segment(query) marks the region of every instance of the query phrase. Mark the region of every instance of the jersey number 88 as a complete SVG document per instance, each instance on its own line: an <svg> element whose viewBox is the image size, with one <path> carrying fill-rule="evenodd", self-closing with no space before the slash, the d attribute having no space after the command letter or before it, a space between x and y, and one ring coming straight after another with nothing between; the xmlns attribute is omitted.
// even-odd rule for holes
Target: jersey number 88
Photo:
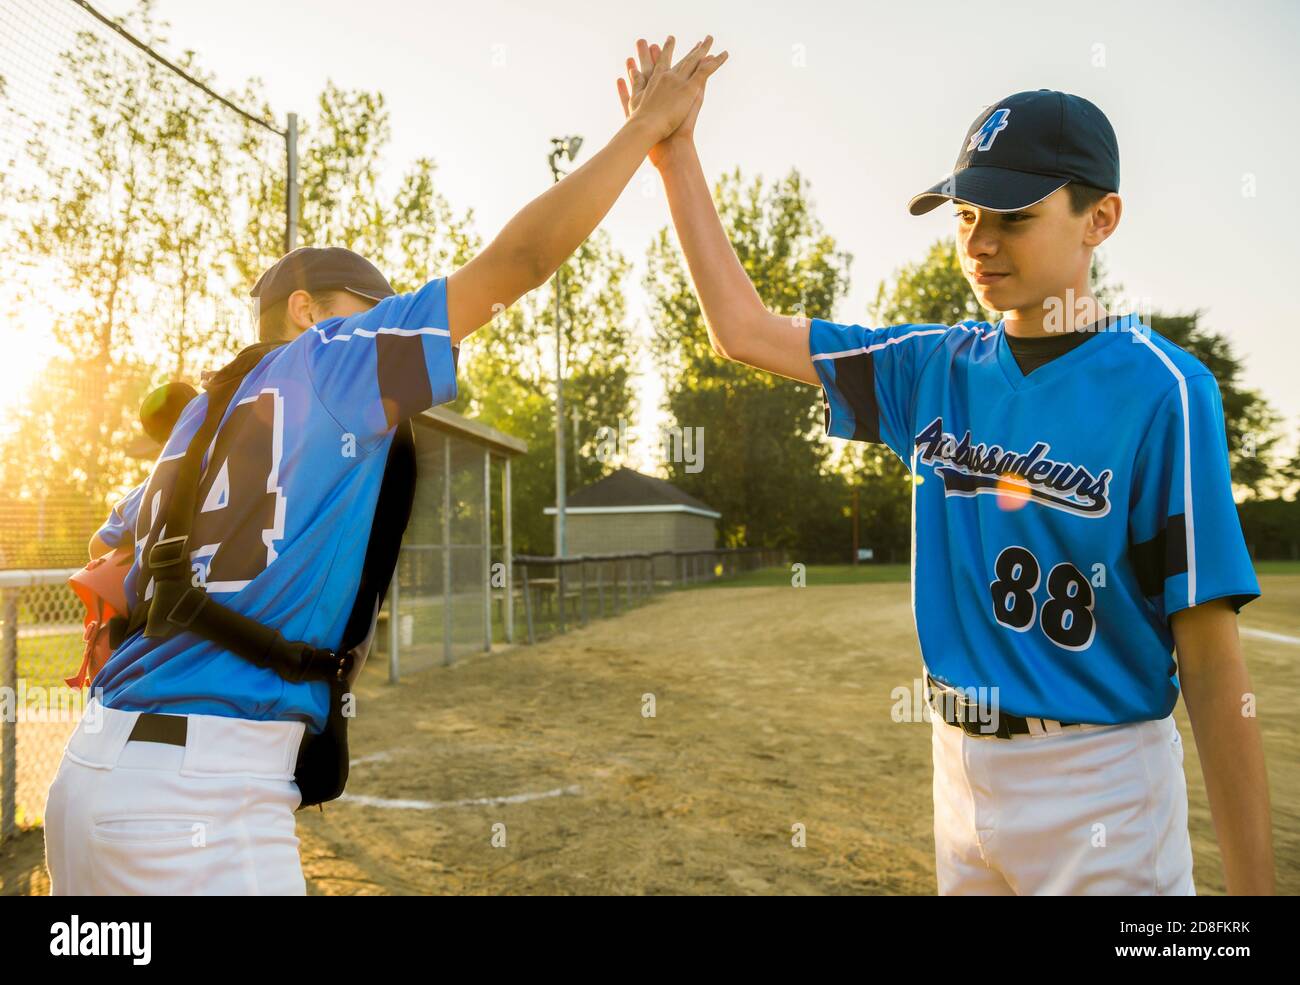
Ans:
<svg viewBox="0 0 1300 985"><path fill-rule="evenodd" d="M997 579L990 584L995 620L1016 632L1025 632L1032 628L1036 616L1043 632L1052 643L1063 648L1076 651L1088 649L1094 636L1096 625L1093 609L1095 598L1091 584L1078 568L1066 561L1055 565L1047 575L1047 597L1039 614L1035 593L1040 584L1041 566L1031 551L1019 546L1009 546L998 555L993 569Z"/></svg>

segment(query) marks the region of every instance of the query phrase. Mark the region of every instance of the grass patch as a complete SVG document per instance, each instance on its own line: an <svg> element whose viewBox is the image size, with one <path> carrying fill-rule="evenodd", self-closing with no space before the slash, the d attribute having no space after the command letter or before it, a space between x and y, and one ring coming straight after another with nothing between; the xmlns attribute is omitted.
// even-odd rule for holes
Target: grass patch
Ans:
<svg viewBox="0 0 1300 985"><path fill-rule="evenodd" d="M807 587L850 584L905 583L910 579L910 569L908 564L864 564L860 565L808 565L805 571L805 583ZM727 578L686 586L690 588L739 587L775 587L790 586L794 575L789 567L773 567L748 572L733 578Z"/></svg>
<svg viewBox="0 0 1300 985"><path fill-rule="evenodd" d="M1300 575L1300 561L1278 560L1256 561L1254 566L1258 575Z"/></svg>

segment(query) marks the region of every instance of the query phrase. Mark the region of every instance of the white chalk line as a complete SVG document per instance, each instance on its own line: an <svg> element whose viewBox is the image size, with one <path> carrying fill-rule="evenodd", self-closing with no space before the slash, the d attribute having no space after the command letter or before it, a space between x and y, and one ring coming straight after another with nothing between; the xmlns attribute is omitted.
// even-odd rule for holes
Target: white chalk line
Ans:
<svg viewBox="0 0 1300 985"><path fill-rule="evenodd" d="M391 751L382 751L358 758L350 760L350 767L352 767L373 762L389 761L392 757Z"/></svg>
<svg viewBox="0 0 1300 985"><path fill-rule="evenodd" d="M1274 632L1246 627L1240 627L1239 631L1242 636L1258 639L1295 645L1300 645L1300 637L1291 636Z"/></svg>
<svg viewBox="0 0 1300 985"><path fill-rule="evenodd" d="M493 797L470 798L446 802L415 800L393 799L360 795L344 794L338 799L362 806L386 809L433 810L463 807L511 805L564 796L575 796L581 794L581 788L578 784L545 791Z"/></svg>

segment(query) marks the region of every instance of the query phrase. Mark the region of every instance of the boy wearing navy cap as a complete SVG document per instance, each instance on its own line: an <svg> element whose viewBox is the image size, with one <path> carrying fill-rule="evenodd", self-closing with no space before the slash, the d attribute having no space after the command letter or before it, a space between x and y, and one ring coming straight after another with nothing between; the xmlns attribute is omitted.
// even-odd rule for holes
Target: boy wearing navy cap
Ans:
<svg viewBox="0 0 1300 985"><path fill-rule="evenodd" d="M1236 632L1236 611L1260 593L1233 502L1221 401L1215 378L1195 358L1128 314L1108 314L1091 291L1092 252L1116 230L1121 216L1118 144L1104 113L1082 97L1039 89L1014 94L983 109L968 129L952 173L910 201L913 215L953 201L962 270L984 308L1003 313L1001 321L866 327L777 314L766 309L725 236L692 140L699 103L671 136L652 149L715 351L723 357L823 388L828 433L838 438L885 443L914 473L913 599L931 715L936 867L940 894L1194 894L1181 738L1171 713L1182 691L1197 742L1230 894L1273 892L1270 809L1259 725L1241 712L1251 689ZM641 41L618 90L626 112L634 111L658 52Z"/></svg>

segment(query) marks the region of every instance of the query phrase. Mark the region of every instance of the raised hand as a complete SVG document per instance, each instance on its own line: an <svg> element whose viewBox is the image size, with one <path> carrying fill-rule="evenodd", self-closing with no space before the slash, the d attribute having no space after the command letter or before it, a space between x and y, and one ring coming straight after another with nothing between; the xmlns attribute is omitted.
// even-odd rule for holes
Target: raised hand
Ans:
<svg viewBox="0 0 1300 985"><path fill-rule="evenodd" d="M671 59L676 40L671 35L661 49L659 45L649 45L643 38L637 41L638 60L630 58L626 61L627 79L617 80L617 88L625 114L629 119L650 113L660 138L648 154L652 163L658 168L672 148L674 141L689 141L701 106L708 77L728 59L727 51L715 56L707 55L713 40L709 35L674 66ZM660 125L668 125L667 130L659 131Z"/></svg>

